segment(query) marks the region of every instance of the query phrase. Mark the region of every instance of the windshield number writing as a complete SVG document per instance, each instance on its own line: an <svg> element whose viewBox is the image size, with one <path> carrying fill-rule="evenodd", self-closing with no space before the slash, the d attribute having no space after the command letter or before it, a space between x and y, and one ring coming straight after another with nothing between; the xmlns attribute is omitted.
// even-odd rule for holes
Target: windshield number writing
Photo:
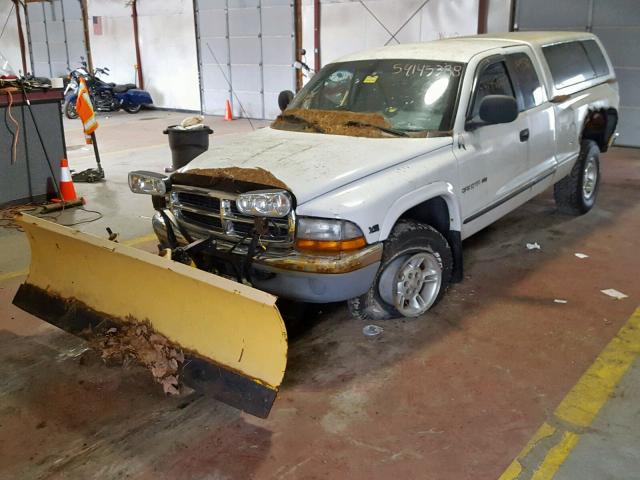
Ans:
<svg viewBox="0 0 640 480"><path fill-rule="evenodd" d="M462 71L462 66L458 65L444 64L431 64L409 63L405 64L393 64L393 75L404 74L407 78L416 75L428 77L435 75L445 74L456 77L460 76Z"/></svg>

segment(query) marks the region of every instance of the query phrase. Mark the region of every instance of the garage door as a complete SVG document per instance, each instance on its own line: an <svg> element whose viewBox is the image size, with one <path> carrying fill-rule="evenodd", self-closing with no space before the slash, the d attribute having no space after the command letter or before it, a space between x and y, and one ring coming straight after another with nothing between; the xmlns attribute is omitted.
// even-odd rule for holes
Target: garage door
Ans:
<svg viewBox="0 0 640 480"><path fill-rule="evenodd" d="M621 102L618 146L622 145L640 147L640 6L638 0L516 0L516 30L590 30L601 39L614 65L619 82Z"/></svg>
<svg viewBox="0 0 640 480"><path fill-rule="evenodd" d="M223 115L226 99L231 102L234 116L248 116L252 118L274 118L279 112L277 101L278 93L283 90L295 90L294 16L292 2L288 0L196 0L196 19L202 103L205 114Z"/></svg>
<svg viewBox="0 0 640 480"><path fill-rule="evenodd" d="M81 56L86 57L86 50L84 41L83 22L80 0L54 0L50 2L33 2L27 3L27 30L31 59L32 72L37 76L52 77L61 77L68 73L68 68L76 68L79 64Z"/></svg>

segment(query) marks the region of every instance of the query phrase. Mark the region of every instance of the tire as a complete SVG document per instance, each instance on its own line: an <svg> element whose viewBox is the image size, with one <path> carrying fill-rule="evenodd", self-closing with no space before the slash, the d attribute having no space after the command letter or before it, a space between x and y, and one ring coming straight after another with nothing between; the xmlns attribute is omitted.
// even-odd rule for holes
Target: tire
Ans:
<svg viewBox="0 0 640 480"><path fill-rule="evenodd" d="M451 279L453 260L451 249L445 237L432 227L410 220L401 220L395 226L385 244L380 267L369 291L358 297L348 300L349 310L353 317L364 320L382 320L403 317L416 317L425 313L441 299ZM408 288L425 292L416 296L423 297L423 304L415 308L405 302L400 302L401 297L399 290L407 287L407 282L415 282L415 271L422 278L422 282ZM417 269L415 267L424 258L424 262ZM398 303L404 303L400 308ZM437 275L430 273L435 271ZM402 282L406 277L407 281Z"/></svg>
<svg viewBox="0 0 640 480"><path fill-rule="evenodd" d="M142 105L138 105L136 106L131 106L123 107L123 108L127 113L134 114L138 113L142 108Z"/></svg>
<svg viewBox="0 0 640 480"><path fill-rule="evenodd" d="M78 118L78 114L75 107L75 102L67 101L65 101L63 108L64 113L67 118L70 119L74 119Z"/></svg>
<svg viewBox="0 0 640 480"><path fill-rule="evenodd" d="M599 160L600 150L596 142L592 140L586 140L582 142L579 156L569 175L564 178L554 185L554 196L556 204L560 212L572 215L581 215L586 213L591 210L595 203L600 183L600 162Z"/></svg>

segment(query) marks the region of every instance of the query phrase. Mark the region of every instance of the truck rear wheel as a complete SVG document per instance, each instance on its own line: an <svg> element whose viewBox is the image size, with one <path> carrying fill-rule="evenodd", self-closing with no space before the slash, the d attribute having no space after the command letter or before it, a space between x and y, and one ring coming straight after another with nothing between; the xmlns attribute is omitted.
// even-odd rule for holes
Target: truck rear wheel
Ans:
<svg viewBox="0 0 640 480"><path fill-rule="evenodd" d="M573 215L581 215L586 213L594 206L599 188L600 180L599 158L600 150L596 142L592 140L585 140L582 144L579 156L569 175L554 185L554 196L556 204L561 212Z"/></svg>
<svg viewBox="0 0 640 480"><path fill-rule="evenodd" d="M440 300L450 281L453 263L451 250L445 238L433 227L410 220L401 220L394 228L385 244L381 265L371 287L367 293L348 301L349 310L354 317L365 320L381 320L402 317L416 317L422 315Z"/></svg>

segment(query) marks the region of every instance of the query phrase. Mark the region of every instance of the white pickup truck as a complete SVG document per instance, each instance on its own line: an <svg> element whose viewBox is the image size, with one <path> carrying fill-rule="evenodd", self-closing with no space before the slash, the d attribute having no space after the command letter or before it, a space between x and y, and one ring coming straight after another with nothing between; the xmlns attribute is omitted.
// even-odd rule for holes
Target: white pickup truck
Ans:
<svg viewBox="0 0 640 480"><path fill-rule="evenodd" d="M296 96L284 91L279 98L283 112L271 126L250 133L216 138L213 147L170 177L148 172L130 173L131 191L154 195L155 216L152 222L162 248L171 247L175 258L195 263L198 268L234 278L284 298L321 303L347 300L353 316L368 319L421 316L441 298L449 283L462 280L462 241L553 185L559 211L583 215L593 207L599 187L599 152L606 151L615 137L619 99L614 69L598 38L585 32L529 32L449 39L419 44L391 46L352 55L323 67Z"/></svg>

